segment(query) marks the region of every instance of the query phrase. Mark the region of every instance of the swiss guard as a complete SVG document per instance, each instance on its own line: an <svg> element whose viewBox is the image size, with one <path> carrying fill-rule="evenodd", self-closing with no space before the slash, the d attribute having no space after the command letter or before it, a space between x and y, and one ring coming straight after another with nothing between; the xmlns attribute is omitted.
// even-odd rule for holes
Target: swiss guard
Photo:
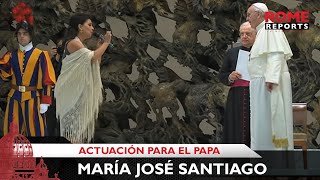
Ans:
<svg viewBox="0 0 320 180"><path fill-rule="evenodd" d="M32 15L32 9L24 3L20 2L16 6L12 8L12 15L17 24L15 33L20 48L11 52L7 52L0 60L0 78L5 81L11 81L11 89L8 96L5 115L2 127L4 135L8 133L10 123L14 120L19 126L19 133L28 136L47 136L47 130L45 114L52 101L51 93L52 93L51 89L54 85L56 81L54 69L47 51L43 51L34 47L32 43L34 18Z"/></svg>

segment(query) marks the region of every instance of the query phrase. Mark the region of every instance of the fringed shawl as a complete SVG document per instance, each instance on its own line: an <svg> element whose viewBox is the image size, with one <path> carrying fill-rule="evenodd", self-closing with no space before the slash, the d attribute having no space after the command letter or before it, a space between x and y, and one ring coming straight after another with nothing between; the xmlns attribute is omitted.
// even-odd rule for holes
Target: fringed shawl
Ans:
<svg viewBox="0 0 320 180"><path fill-rule="evenodd" d="M86 48L83 48L65 57L62 62L63 62L62 66L61 73L56 84L55 91L56 105L57 111L56 109L57 118L60 119L60 128L61 136L65 137L73 143L88 143L92 139L94 134L95 122L98 116L99 106L102 102L103 99L102 94L102 85L100 73L100 69L98 61L92 62L91 60L94 54L94 52Z"/></svg>

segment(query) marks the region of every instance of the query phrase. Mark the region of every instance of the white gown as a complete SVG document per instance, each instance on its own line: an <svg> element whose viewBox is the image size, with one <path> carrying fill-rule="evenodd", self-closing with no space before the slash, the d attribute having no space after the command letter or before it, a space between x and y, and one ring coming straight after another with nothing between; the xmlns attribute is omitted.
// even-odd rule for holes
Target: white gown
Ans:
<svg viewBox="0 0 320 180"><path fill-rule="evenodd" d="M248 65L248 69L251 77L250 88L251 123L250 125L251 133L251 149L256 150L268 150L293 149L293 129L292 106L292 99L291 80L286 61L290 59L292 55L290 47L285 35L282 31L269 31L265 30L265 22L262 22L257 28L257 37L251 50L250 59ZM271 82L276 84L270 94L267 90L265 82Z"/></svg>

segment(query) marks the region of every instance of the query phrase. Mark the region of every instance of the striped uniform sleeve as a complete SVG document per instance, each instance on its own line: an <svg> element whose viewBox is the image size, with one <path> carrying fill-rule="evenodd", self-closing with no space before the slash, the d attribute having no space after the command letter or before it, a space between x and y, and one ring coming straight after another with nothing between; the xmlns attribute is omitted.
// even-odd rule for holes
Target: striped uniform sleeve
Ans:
<svg viewBox="0 0 320 180"><path fill-rule="evenodd" d="M55 72L49 55L47 51L43 51L40 56L40 66L41 72L38 73L42 73L42 85L43 89L41 99L41 103L44 104L51 104L52 102L52 87L55 85L56 81Z"/></svg>
<svg viewBox="0 0 320 180"><path fill-rule="evenodd" d="M9 79L12 75L11 62L10 64L11 58L11 54L12 53L8 52L1 58L0 59L0 78L4 81L8 81Z"/></svg>

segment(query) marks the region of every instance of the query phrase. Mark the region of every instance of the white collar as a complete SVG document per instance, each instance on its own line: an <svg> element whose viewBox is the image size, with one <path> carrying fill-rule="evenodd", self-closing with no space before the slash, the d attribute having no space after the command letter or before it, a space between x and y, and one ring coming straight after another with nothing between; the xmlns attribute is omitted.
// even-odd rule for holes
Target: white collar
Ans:
<svg viewBox="0 0 320 180"><path fill-rule="evenodd" d="M257 32L258 31L264 27L265 25L265 20L261 22L256 28Z"/></svg>
<svg viewBox="0 0 320 180"><path fill-rule="evenodd" d="M26 52L32 49L33 47L33 45L31 41L30 43L25 46L21 46L23 45L19 44L19 49L24 52Z"/></svg>

